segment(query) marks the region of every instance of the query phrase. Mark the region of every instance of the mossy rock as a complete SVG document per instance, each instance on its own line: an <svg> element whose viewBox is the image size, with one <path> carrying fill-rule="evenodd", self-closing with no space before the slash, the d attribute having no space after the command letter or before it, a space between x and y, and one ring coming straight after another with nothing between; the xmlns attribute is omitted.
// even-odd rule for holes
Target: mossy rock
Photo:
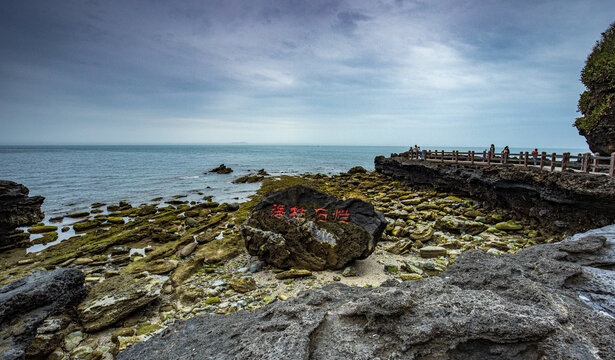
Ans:
<svg viewBox="0 0 615 360"><path fill-rule="evenodd" d="M135 261L127 266L124 270L125 273L132 274L136 274L145 271L150 272L148 273L159 275L168 273L172 271L177 267L177 263L173 261L164 260L160 259L151 261L147 261L147 258L143 259L144 260Z"/></svg>
<svg viewBox="0 0 615 360"><path fill-rule="evenodd" d="M36 234L52 232L57 230L59 228L56 226L52 226L46 225L48 226L37 226L29 228L28 231L31 234Z"/></svg>
<svg viewBox="0 0 615 360"><path fill-rule="evenodd" d="M276 279L280 280L291 279L306 277L312 276L312 272L308 270L300 269L289 269L291 270L284 271L279 273L275 275Z"/></svg>
<svg viewBox="0 0 615 360"><path fill-rule="evenodd" d="M136 334L137 336L154 333L155 332L163 328L163 327L157 324L154 324L146 322L147 323L142 323L136 327Z"/></svg>
<svg viewBox="0 0 615 360"><path fill-rule="evenodd" d="M238 236L232 236L228 237L225 237L221 239L216 239L210 242L200 246L194 257L203 259L205 263L212 264L216 264L236 257L244 248L243 240Z"/></svg>
<svg viewBox="0 0 615 360"><path fill-rule="evenodd" d="M58 239L58 233L55 231L51 232L49 232L44 234L42 238L41 238L44 244L55 241Z"/></svg>
<svg viewBox="0 0 615 360"><path fill-rule="evenodd" d="M203 267L203 258L198 258L196 257L191 259L186 260L180 263L170 277L171 282L175 287L180 285L193 274Z"/></svg>
<svg viewBox="0 0 615 360"><path fill-rule="evenodd" d="M136 209L135 214L139 216L145 216L155 214L158 210L157 206L153 204L149 204L151 205L146 205L140 208Z"/></svg>
<svg viewBox="0 0 615 360"><path fill-rule="evenodd" d="M81 218L86 217L90 215L90 213L86 211L82 212L78 212L66 215L66 217L71 218Z"/></svg>
<svg viewBox="0 0 615 360"><path fill-rule="evenodd" d="M211 305L220 303L222 301L217 297L209 297L205 299L205 303Z"/></svg>
<svg viewBox="0 0 615 360"><path fill-rule="evenodd" d="M123 218L119 217L111 217L113 218L108 218L106 219L108 223L115 224L124 224L125 222L125 220Z"/></svg>
<svg viewBox="0 0 615 360"><path fill-rule="evenodd" d="M240 177L233 180L232 183L236 184L243 183L254 183L262 181L266 178L264 176L249 174Z"/></svg>
<svg viewBox="0 0 615 360"><path fill-rule="evenodd" d="M94 219L92 220L87 220L75 223L73 226L73 228L76 232L80 232L95 228L101 225L103 221L99 219Z"/></svg>
<svg viewBox="0 0 615 360"><path fill-rule="evenodd" d="M8 236L9 241L12 243L14 243L27 240L30 238L30 233L26 232L16 232L18 233L14 233Z"/></svg>
<svg viewBox="0 0 615 360"><path fill-rule="evenodd" d="M509 222L502 222L495 224L495 228L501 231L519 231L523 229L523 226L512 221L507 221Z"/></svg>

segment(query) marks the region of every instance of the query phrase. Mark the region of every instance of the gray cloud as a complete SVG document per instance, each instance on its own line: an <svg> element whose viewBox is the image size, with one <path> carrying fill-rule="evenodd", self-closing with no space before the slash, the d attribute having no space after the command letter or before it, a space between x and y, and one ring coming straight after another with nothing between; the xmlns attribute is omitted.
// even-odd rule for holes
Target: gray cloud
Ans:
<svg viewBox="0 0 615 360"><path fill-rule="evenodd" d="M569 2L442 1L436 2L380 0L314 1L91 1L87 2L9 1L0 15L0 75L3 80L0 86L0 143L155 142L176 143L252 141L283 143L398 144L415 143L469 145L496 142L514 145L576 146L584 144L571 125L576 115L576 100L583 87L578 80L583 63L593 44L610 22L614 5L607 1Z"/></svg>

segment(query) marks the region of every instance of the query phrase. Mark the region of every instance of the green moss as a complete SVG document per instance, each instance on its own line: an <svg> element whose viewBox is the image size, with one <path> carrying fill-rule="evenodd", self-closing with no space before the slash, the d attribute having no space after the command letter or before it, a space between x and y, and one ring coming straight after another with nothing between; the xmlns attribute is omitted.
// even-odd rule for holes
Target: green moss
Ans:
<svg viewBox="0 0 615 360"><path fill-rule="evenodd" d="M102 220L98 219L95 219L91 220L87 220L78 222L73 225L73 229L77 232L79 232L91 229L100 226L102 222Z"/></svg>
<svg viewBox="0 0 615 360"><path fill-rule="evenodd" d="M136 335L138 336L146 334L150 334L162 328L163 327L157 324L147 323L148 322L144 323L140 323L137 327L136 331Z"/></svg>
<svg viewBox="0 0 615 360"><path fill-rule="evenodd" d="M615 111L615 22L602 34L601 39L597 42L587 59L586 64L581 73L581 80L587 89L580 96L578 103L578 110L583 116L576 119L574 124L581 134L588 134L607 116Z"/></svg>
<svg viewBox="0 0 615 360"><path fill-rule="evenodd" d="M123 218L119 217L113 217L111 218L107 218L107 222L111 223L112 224L124 224L125 222Z"/></svg>
<svg viewBox="0 0 615 360"><path fill-rule="evenodd" d="M86 211L87 212L78 212L66 215L66 217L73 218L78 218L87 217L90 213Z"/></svg>
<svg viewBox="0 0 615 360"><path fill-rule="evenodd" d="M35 226L37 227L32 227L28 229L28 232L32 234L46 233L49 232L55 231L58 229L57 226Z"/></svg>
<svg viewBox="0 0 615 360"><path fill-rule="evenodd" d="M205 303L210 304L216 304L221 302L219 298L217 297L208 297L205 301Z"/></svg>

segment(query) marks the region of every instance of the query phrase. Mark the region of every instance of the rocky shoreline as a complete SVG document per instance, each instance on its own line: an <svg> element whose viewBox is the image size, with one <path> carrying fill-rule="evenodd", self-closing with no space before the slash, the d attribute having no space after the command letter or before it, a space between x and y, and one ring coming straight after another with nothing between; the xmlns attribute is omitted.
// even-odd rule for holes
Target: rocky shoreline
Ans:
<svg viewBox="0 0 615 360"><path fill-rule="evenodd" d="M213 202L211 198L189 204L179 198L175 204L148 203L137 207L127 203L107 206L106 213L96 211L102 204L94 204L89 212L79 215L73 227L78 235L38 252L28 254L15 250L0 253L0 295L7 293L6 284L16 291L14 280L43 271L75 270L84 274L83 283L88 295L67 302L47 314L44 322L30 328L30 341L16 345L13 341L21 327L19 321L3 319L0 323L0 353L22 348L28 358L77 359L111 359L134 344L169 334L169 327L200 315L224 317L239 312L228 319L254 318L252 311L263 308L258 314L270 313L272 307L284 307L285 302L305 290L313 290L299 299L311 299L315 294L330 293L334 304L359 296L379 296L387 292L386 286L368 290L381 284L412 283L421 279L448 289L439 276L469 254L482 254L496 262L533 245L560 241L569 229L549 228L509 208L498 208L480 198L416 187L375 172L367 172L358 168L335 176L311 175L263 179L262 187L251 201L239 205ZM256 206L268 193L299 184L309 186L342 199L357 198L371 203L385 216L386 228L374 251L367 259L355 261L342 269L312 271L278 268L268 265L246 251L240 228ZM39 230L46 234L57 232L39 223ZM517 349L535 349L537 342L533 341ZM272 325L273 335L284 331ZM445 297L448 290L437 290Z"/></svg>
<svg viewBox="0 0 615 360"><path fill-rule="evenodd" d="M607 176L570 172L550 172L531 167L527 168L516 166L477 166L453 164L444 164L410 159L407 153L393 154L388 158L380 156L375 159L376 172L419 186L463 194L482 201L489 207L507 209L539 226L546 231L572 234L615 223L615 178Z"/></svg>

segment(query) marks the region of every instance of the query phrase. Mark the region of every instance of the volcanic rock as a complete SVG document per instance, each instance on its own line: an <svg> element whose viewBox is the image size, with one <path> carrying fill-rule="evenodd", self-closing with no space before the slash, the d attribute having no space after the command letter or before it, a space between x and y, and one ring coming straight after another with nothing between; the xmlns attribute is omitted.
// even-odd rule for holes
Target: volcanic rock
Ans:
<svg viewBox="0 0 615 360"><path fill-rule="evenodd" d="M105 328L122 319L134 311L144 306L157 298L160 294L164 283L169 277L155 275L137 278L136 276L123 274L108 279L93 286L85 299L79 304L78 309L79 315L85 330L89 332L97 331Z"/></svg>
<svg viewBox="0 0 615 360"><path fill-rule="evenodd" d="M257 204L245 225L240 226L249 253L274 266L286 269L293 267L312 270L333 269L340 269L354 259L364 259L372 253L386 225L386 220L382 214L374 210L373 205L358 199L341 200L309 187L298 185L271 194Z"/></svg>
<svg viewBox="0 0 615 360"><path fill-rule="evenodd" d="M10 181L4 180L0 180L0 250L13 248L24 244L23 238L17 237L8 236L18 227L36 224L44 218L44 214L41 210L41 206L45 198L41 196L28 197L29 189L23 185Z"/></svg>
<svg viewBox="0 0 615 360"><path fill-rule="evenodd" d="M51 314L65 306L79 300L85 295L84 280L84 274L80 271L73 269L61 269L53 271L39 272L13 281L0 288L0 358L10 360L23 358L28 348L32 343L37 333L37 328L41 334L46 332L49 324L44 324L45 319Z"/></svg>
<svg viewBox="0 0 615 360"><path fill-rule="evenodd" d="M517 216L539 224L544 231L558 233L565 231L570 233L581 232L600 226L605 226L615 222L615 178L601 175L566 172L551 172L532 167L528 168L517 166L478 166L429 162L409 159L405 153L386 158L381 156L375 158L375 167L377 172L411 184L416 187L421 186L434 188L438 191L453 192L469 196L483 201L483 205L489 208L509 209Z"/></svg>
<svg viewBox="0 0 615 360"><path fill-rule="evenodd" d="M135 345L118 355L118 360L154 358L159 359L197 358L220 359L535 359L615 359L615 319L611 301L615 296L615 278L612 270L615 263L615 225L567 239L565 242L534 246L512 255L497 256L476 250L466 251L440 276L400 283L392 279L377 288L364 288L333 284L320 289L301 292L296 298L276 302L252 312L240 311L223 316L215 315L196 316L186 321L178 321L150 339Z"/></svg>
<svg viewBox="0 0 615 360"><path fill-rule="evenodd" d="M225 166L225 164L222 164L217 167L213 169L212 169L208 172L213 172L219 174L228 174L233 172L233 170L232 169Z"/></svg>

